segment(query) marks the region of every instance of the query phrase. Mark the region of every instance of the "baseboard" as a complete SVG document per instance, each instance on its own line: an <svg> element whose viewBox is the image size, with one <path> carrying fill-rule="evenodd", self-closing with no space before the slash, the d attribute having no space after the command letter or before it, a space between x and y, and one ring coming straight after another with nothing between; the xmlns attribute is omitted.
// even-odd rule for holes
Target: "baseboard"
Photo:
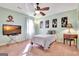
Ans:
<svg viewBox="0 0 79 59"><path fill-rule="evenodd" d="M27 41L29 40L21 40L23 41L19 41L12 43L8 43L0 46L0 47L7 46L20 43Z"/></svg>

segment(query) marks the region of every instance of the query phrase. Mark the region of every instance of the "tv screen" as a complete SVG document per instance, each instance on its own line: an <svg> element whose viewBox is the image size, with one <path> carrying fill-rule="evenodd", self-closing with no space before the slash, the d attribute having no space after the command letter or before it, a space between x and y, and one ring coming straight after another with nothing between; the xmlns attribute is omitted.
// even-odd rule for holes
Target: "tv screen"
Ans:
<svg viewBox="0 0 79 59"><path fill-rule="evenodd" d="M3 24L2 29L3 27L3 35L16 35L21 34L21 26L19 25L13 25Z"/></svg>

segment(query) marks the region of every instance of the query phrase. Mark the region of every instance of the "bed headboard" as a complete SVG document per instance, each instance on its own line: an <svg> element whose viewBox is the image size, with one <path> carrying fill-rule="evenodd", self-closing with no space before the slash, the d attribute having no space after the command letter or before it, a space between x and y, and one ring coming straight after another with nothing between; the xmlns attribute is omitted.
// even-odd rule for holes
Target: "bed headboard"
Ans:
<svg viewBox="0 0 79 59"><path fill-rule="evenodd" d="M56 30L48 30L47 34L56 34Z"/></svg>

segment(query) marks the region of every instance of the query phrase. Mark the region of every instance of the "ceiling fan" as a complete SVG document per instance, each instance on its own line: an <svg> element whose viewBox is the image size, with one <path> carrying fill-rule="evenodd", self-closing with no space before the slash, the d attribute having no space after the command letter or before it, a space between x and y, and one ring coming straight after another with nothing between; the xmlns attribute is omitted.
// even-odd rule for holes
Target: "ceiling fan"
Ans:
<svg viewBox="0 0 79 59"><path fill-rule="evenodd" d="M40 8L39 3L36 3L36 6L35 11L37 11L43 16L47 15L43 12L41 11L48 11L49 9L49 7ZM33 15L36 16L38 14L36 13Z"/></svg>

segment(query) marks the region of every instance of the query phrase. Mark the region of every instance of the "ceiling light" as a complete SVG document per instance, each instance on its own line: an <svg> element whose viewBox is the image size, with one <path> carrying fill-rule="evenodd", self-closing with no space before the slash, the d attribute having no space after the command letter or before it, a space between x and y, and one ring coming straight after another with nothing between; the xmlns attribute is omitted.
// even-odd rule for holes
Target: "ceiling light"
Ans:
<svg viewBox="0 0 79 59"><path fill-rule="evenodd" d="M40 11L36 10L35 12L36 14L40 14Z"/></svg>

